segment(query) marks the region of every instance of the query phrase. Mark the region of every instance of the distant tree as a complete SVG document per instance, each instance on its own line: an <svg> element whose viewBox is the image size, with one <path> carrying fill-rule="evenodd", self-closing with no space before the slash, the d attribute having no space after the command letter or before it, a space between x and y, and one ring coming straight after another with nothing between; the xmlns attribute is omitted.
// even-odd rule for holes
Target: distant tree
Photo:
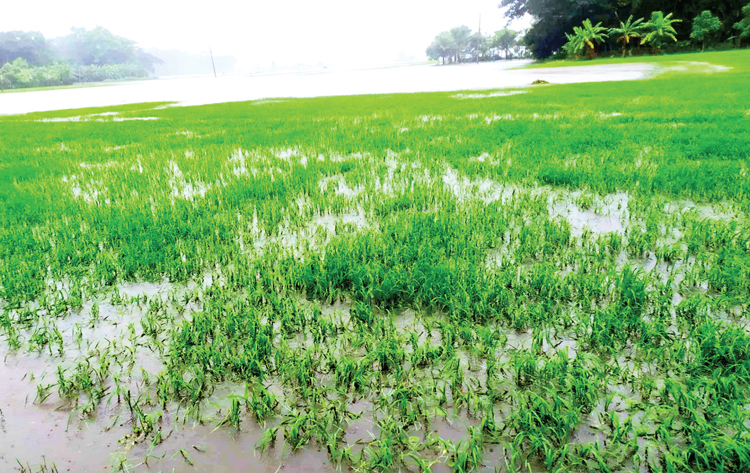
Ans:
<svg viewBox="0 0 750 473"><path fill-rule="evenodd" d="M0 76L5 77L10 86L9 88L26 86L32 82L32 77L29 68L28 62L23 58L20 57L10 62L6 62L0 69Z"/></svg>
<svg viewBox="0 0 750 473"><path fill-rule="evenodd" d="M734 29L738 31L740 38L750 38L750 4L749 4L742 8L743 19L738 22L734 25Z"/></svg>
<svg viewBox="0 0 750 473"><path fill-rule="evenodd" d="M610 34L617 37L617 42L622 44L622 56L625 58L627 47L630 43L631 39L641 38L644 27L643 23L644 19L643 18L633 21L633 16L631 15L626 22L620 22L620 26L610 30Z"/></svg>
<svg viewBox="0 0 750 473"><path fill-rule="evenodd" d="M707 43L715 38L722 25L720 19L714 16L709 10L704 11L698 16L694 18L690 38L702 44L702 51L705 51Z"/></svg>
<svg viewBox="0 0 750 473"><path fill-rule="evenodd" d="M91 30L83 28L72 28L71 34L60 38L56 38L53 43L57 54L69 62L84 65L94 65L121 64L134 61L136 56L135 42L126 38L115 35L105 28L99 26Z"/></svg>
<svg viewBox="0 0 750 473"><path fill-rule="evenodd" d="M60 63L44 66L30 66L24 58L18 58L13 61L5 64L0 69L0 89L45 86L67 85L76 82L92 82L128 78L146 77L148 73L140 64L122 64L98 66L94 65L78 66L72 66L68 64Z"/></svg>
<svg viewBox="0 0 750 473"><path fill-rule="evenodd" d="M163 65L164 61L150 53L144 51L140 48L135 48L134 56L135 62L139 64L149 72L154 74L155 70L155 65Z"/></svg>
<svg viewBox="0 0 750 473"><path fill-rule="evenodd" d="M648 22L644 26L645 33L641 40L641 44L650 43L657 50L663 45L666 40L670 39L676 42L677 40L676 35L677 33L673 25L682 21L678 19L672 19L672 13L665 16L662 11L655 11Z"/></svg>
<svg viewBox="0 0 750 473"><path fill-rule="evenodd" d="M493 39L493 46L498 48L504 51L505 55L505 59L510 59L510 51L513 47L517 45L518 32L507 28L502 30L495 32Z"/></svg>
<svg viewBox="0 0 750 473"><path fill-rule="evenodd" d="M424 52L427 56L427 58L436 61L442 57L440 54L440 49L438 49L437 45L434 40L427 48ZM443 59L443 64L445 64L445 59Z"/></svg>
<svg viewBox="0 0 750 473"><path fill-rule="evenodd" d="M438 48L441 52L441 56L443 59L444 64L446 56L450 56L452 52L455 48L455 43L451 32L445 31L436 36L435 41Z"/></svg>
<svg viewBox="0 0 750 473"><path fill-rule="evenodd" d="M455 61L460 63L462 58L471 44L471 29L466 26L461 26L449 30L453 40Z"/></svg>
<svg viewBox="0 0 750 473"><path fill-rule="evenodd" d="M4 64L12 61L19 57L25 59L29 65L40 65L48 63L52 56L51 51L44 36L41 33L33 31L10 31L0 33L0 67Z"/></svg>
<svg viewBox="0 0 750 473"><path fill-rule="evenodd" d="M428 57L431 59L435 59L441 58L443 64L446 64L446 57L452 56L455 46L453 38L450 32L445 31L437 35L434 40L428 48L426 52Z"/></svg>
<svg viewBox="0 0 750 473"><path fill-rule="evenodd" d="M471 53L476 60L482 61L486 60L492 48L492 37L488 35L483 35L479 32L472 34L471 38L470 47Z"/></svg>

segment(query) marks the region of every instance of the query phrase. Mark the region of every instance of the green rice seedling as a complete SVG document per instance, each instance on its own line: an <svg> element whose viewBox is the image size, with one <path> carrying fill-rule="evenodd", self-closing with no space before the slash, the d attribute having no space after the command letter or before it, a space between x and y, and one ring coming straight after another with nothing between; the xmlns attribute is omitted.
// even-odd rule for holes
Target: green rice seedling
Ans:
<svg viewBox="0 0 750 473"><path fill-rule="evenodd" d="M43 457L43 462L38 466L37 470L28 463L24 466L19 459L16 459L16 462L19 466L19 471L22 473L60 473L54 462L49 466L45 457Z"/></svg>
<svg viewBox="0 0 750 473"><path fill-rule="evenodd" d="M258 422L262 422L271 417L277 412L279 403L274 394L269 391L263 386L259 384L254 387L250 396L245 398L246 400L246 406ZM246 397L248 393L246 384Z"/></svg>
<svg viewBox="0 0 750 473"><path fill-rule="evenodd" d="M513 441L517 448L527 449L530 455L543 455L547 448L558 448L568 441L572 430L578 423L580 419L579 414L570 406L570 402L556 394L551 394L551 399L542 397L532 392L521 392L517 397L519 408L508 420L508 426L515 434Z"/></svg>
<svg viewBox="0 0 750 473"><path fill-rule="evenodd" d="M285 442L291 447L292 451L296 451L306 445L312 438L315 421L313 417L309 414L304 414L293 411L286 415L281 425L284 426L283 433Z"/></svg>
<svg viewBox="0 0 750 473"><path fill-rule="evenodd" d="M179 454L183 459L187 465L191 466L195 466L193 461L189 454L186 450L181 448L176 452L173 454L172 458L174 458Z"/></svg>
<svg viewBox="0 0 750 473"><path fill-rule="evenodd" d="M39 404L43 404L52 394L51 389L53 385L52 384L48 384L39 383L37 386L37 394L34 402Z"/></svg>
<svg viewBox="0 0 750 473"><path fill-rule="evenodd" d="M235 429L240 430L241 417L240 404L240 400L236 397L231 397L231 406L229 411L225 417L217 424L216 429L217 429L225 425L232 425Z"/></svg>
<svg viewBox="0 0 750 473"><path fill-rule="evenodd" d="M484 441L481 430L477 427L469 426L469 440L465 444L462 439L452 448L448 448L450 455L448 459L448 464L452 471L458 473L464 473L475 470L482 465L482 450Z"/></svg>
<svg viewBox="0 0 750 473"><path fill-rule="evenodd" d="M262 453L275 448L275 446L278 430L279 432L280 427L270 427L265 429L261 437L256 444L255 448Z"/></svg>
<svg viewBox="0 0 750 473"><path fill-rule="evenodd" d="M336 386L341 389L349 390L353 383L359 367L356 361L350 357L345 356L334 362L335 364L334 373Z"/></svg>
<svg viewBox="0 0 750 473"><path fill-rule="evenodd" d="M583 210L589 210L593 206L594 202L594 196L589 193L585 192L578 196L575 200L576 205Z"/></svg>

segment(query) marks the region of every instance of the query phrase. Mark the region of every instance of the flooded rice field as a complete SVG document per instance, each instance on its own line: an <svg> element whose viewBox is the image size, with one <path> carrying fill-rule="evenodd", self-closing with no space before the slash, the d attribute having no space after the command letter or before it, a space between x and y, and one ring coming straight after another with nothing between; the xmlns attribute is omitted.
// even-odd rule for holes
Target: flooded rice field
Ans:
<svg viewBox="0 0 750 473"><path fill-rule="evenodd" d="M217 107L159 107L143 104L102 111L72 111L0 118L0 288L0 472L310 471L553 472L747 471L750 466L750 332L746 315L750 292L749 179L742 149L746 104L739 93L722 113L693 114L694 97L645 90L648 81L614 85L527 88L522 94L490 91L230 103ZM708 135L733 146L696 146ZM450 75L463 68L414 69ZM668 117L654 108L656 103L671 107Z"/></svg>
<svg viewBox="0 0 750 473"><path fill-rule="evenodd" d="M6 448L0 458L3 470L34 465L54 464L60 471L245 471L322 471L354 467L325 449L324 438L288 430L307 403L304 384L292 381L278 370L252 382L221 376L189 406L160 392L177 355L170 347L181 340L177 334L211 311L205 304L219 293L242 301L236 282L239 268L232 262L184 282L123 282L60 313L58 306L69 304L75 292L90 292L85 281L48 280L43 299L3 308L7 320L33 319L13 336L21 350L2 347L0 403ZM412 416L400 436L421 455L400 459L406 468L427 464L432 471L457 471L450 467L450 446L459 446L487 421L481 397L505 369L521 387L556 363L598 366L590 317L569 313L567 325L537 325L526 322L491 322L466 330L451 317L448 303L439 311L419 305L414 309L365 309L360 302L336 293L314 302L303 293L286 291L279 311L319 321L293 329L284 318L272 322L272 311L258 320L274 333L271 344L301 360L320 350L325 339L330 351L344 349L352 363L366 359L378 341L362 338L369 323L405 344L388 358L370 361L384 370L383 363L398 363L394 381L382 377L379 398L356 388L349 394L342 390L341 367L316 365L314 378L333 403L323 409L342 409L338 433L329 431L349 458L367 458L401 416ZM264 227L256 209L235 239L243 259L290 255L303 261L313 253L333 251L339 239L387 232L391 223L374 211L373 200L418 191L475 210L487 206L515 214L506 227L488 235L487 268L496 275L509 269L511 284L532 284L542 273L552 287L561 288L584 270L585 259L563 257L540 273L540 263L528 260L524 232L540 224L549 241L560 241L574 253L597 241L611 246L612 269L659 285L672 294L663 329L677 337L682 330L679 316L685 297L708 291L706 284L690 290L685 283L699 267L695 258L665 260L656 252L629 252L632 239L659 212L656 244L680 245L690 221L735 220L743 217L726 204L696 204L687 200L657 202L644 214L627 191L611 194L560 190L547 186L504 183L489 178L473 179L447 164L426 164L413 156L389 151L382 167L372 167L358 179L335 173L313 183L320 197L298 195L277 228ZM649 430L655 421L643 408L643 389L625 376L601 386L590 407L567 435L571 444L606 444L612 416ZM75 176L63 177L72 198L93 206L97 200L78 189L88 171L108 190L119 173L141 173L137 168L107 164L99 167L81 163ZM164 197L200 203L209 194L174 191L176 177L186 182L198 182L170 160L152 185L171 188ZM303 162L303 153L287 151L254 154L235 152L255 173L277 172L259 162ZM637 377L656 375L660 369L644 363L638 349L628 341L615 365ZM484 462L476 465L475 471L498 471L512 454L499 437L485 446ZM511 386L498 385L492 419L513 419L515 410ZM250 414L254 388L273 397L273 415L261 422ZM289 435L309 435L310 439L296 449L289 446ZM374 163L372 156L358 155L338 161ZM474 346L458 342L457 335L484 342ZM738 312L733 308L716 319L736 320ZM527 459L533 470L545 468L536 458ZM654 376L654 389L664 389L664 378ZM237 411L237 400L248 403L248 412ZM637 448L645 452L648 444L636 436ZM403 388L412 392L400 402L396 397ZM193 385L197 373L189 369L187 382ZM106 205L118 205L119 198L112 194ZM249 172L229 173L242 180ZM230 158L225 165L234 167L239 160ZM485 152L487 162L498 160ZM492 356L481 354L492 346Z"/></svg>

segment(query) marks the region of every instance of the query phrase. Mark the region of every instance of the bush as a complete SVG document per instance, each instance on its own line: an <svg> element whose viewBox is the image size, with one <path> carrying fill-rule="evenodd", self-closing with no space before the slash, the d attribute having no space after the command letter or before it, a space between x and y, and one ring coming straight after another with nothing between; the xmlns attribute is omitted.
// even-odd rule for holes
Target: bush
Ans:
<svg viewBox="0 0 750 473"><path fill-rule="evenodd" d="M0 89L69 85L75 83L85 83L132 78L148 77L148 71L141 65L131 63L99 66L95 65L80 66L58 63L46 66L29 66L25 59L18 58L12 62L7 63L0 68Z"/></svg>

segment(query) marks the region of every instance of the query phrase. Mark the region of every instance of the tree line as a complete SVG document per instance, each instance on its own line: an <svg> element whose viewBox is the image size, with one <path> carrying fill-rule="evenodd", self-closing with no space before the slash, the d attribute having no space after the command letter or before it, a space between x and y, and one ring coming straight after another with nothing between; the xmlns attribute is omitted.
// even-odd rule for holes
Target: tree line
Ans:
<svg viewBox="0 0 750 473"><path fill-rule="evenodd" d="M750 34L747 30L750 16L747 0L539 0L501 0L500 7L507 9L506 14L511 19L520 18L528 14L534 18L533 25L523 38L526 45L536 57L545 58L562 51L565 44L569 42L568 34L587 20L607 28L618 28L628 18L651 18L655 12L671 12L674 21L671 25L675 39L669 47L673 49L704 48L709 44L725 43L739 48L743 41L750 40ZM597 48L607 50L618 50L623 46L616 41L619 36L602 38ZM706 21L711 33L702 36L694 34L693 26L697 21L700 26ZM711 18L704 14L708 10Z"/></svg>
<svg viewBox="0 0 750 473"><path fill-rule="evenodd" d="M0 89L42 86L66 85L78 82L89 82L136 77L145 77L154 70L154 65L163 63L160 59L138 48L134 41L115 35L103 27L97 27L90 30L83 28L73 28L69 35L47 40L40 32L28 31L18 31L0 32Z"/></svg>
<svg viewBox="0 0 750 473"><path fill-rule="evenodd" d="M469 27L461 26L439 33L428 47L426 53L429 58L435 60L441 60L443 64L464 62L476 60L481 61L497 60L501 58L500 52L503 58L508 59L525 56L527 52L519 38L519 32L509 29L504 29L491 34L484 35L479 32L473 33Z"/></svg>

